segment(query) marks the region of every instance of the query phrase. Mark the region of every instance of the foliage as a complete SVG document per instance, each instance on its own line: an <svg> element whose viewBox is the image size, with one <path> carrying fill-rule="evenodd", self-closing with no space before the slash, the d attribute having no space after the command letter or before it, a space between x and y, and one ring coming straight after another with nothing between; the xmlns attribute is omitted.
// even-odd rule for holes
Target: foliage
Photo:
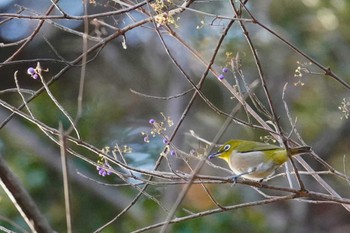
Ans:
<svg viewBox="0 0 350 233"><path fill-rule="evenodd" d="M349 108L349 66L343 65L348 56L350 38L347 21L350 4L345 0L330 1L316 0L228 1L162 0L140 1L94 0L86 1L54 0L22 1L18 6L11 1L0 3L1 72L0 97L0 133L1 165L12 170L0 170L1 180L5 181L15 173L21 183L3 183L0 195L0 230L50 232L54 229L59 232L261 232L331 231L346 226L350 209L347 193L349 182L348 172ZM231 171L220 161L207 160L208 155L215 147L231 138L235 138L277 143L282 147L311 146L313 150L288 162L288 171L283 166L276 172L276 176L266 178L262 183L244 179L233 180ZM17 190L28 190L29 197ZM34 223L47 222L42 228Z"/></svg>

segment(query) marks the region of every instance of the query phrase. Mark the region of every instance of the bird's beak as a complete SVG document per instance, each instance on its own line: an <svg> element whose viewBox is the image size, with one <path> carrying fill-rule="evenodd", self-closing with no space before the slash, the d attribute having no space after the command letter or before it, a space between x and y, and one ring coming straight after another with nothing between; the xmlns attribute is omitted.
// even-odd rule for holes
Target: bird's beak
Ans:
<svg viewBox="0 0 350 233"><path fill-rule="evenodd" d="M218 151L214 153L213 153L208 156L208 159L211 159L216 157L220 155L221 153L222 152Z"/></svg>

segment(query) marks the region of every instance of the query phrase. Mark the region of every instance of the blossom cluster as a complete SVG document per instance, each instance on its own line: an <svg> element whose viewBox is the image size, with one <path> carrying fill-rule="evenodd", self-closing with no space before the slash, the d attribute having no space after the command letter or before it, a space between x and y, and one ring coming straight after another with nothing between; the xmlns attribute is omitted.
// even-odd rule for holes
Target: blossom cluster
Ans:
<svg viewBox="0 0 350 233"><path fill-rule="evenodd" d="M225 78L224 73L227 73L229 69L226 67L225 66L222 70L223 74L222 72L218 77L219 80L223 80Z"/></svg>
<svg viewBox="0 0 350 233"><path fill-rule="evenodd" d="M144 137L144 142L149 143L150 141L150 137L155 137L156 135L160 135L163 139L163 143L165 144L165 148L161 154L162 155L164 155L168 153L173 156L175 156L176 152L175 151L170 145L170 141L168 137L165 133L167 129L167 127L170 127L174 125L173 121L170 116L166 117L163 113L160 114L164 117L162 121L156 121L156 120L152 118L149 120L149 124L153 125L150 131L151 132L141 132L141 133Z"/></svg>
<svg viewBox="0 0 350 233"><path fill-rule="evenodd" d="M27 74L28 74L34 79L38 79L39 77L39 75L38 70L32 67L29 67L27 70Z"/></svg>
<svg viewBox="0 0 350 233"><path fill-rule="evenodd" d="M113 168L109 165L108 161L103 154L107 154L109 151L110 150L109 147L106 147L102 149L102 153L99 155L100 159L97 162L98 165L96 167L98 171L98 174L104 177L107 175L111 175L112 174L111 169Z"/></svg>

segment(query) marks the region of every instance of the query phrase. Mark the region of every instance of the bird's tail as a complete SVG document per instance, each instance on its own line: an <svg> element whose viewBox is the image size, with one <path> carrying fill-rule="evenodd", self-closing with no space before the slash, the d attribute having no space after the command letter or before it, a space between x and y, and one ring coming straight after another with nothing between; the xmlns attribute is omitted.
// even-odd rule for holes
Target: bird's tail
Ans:
<svg viewBox="0 0 350 233"><path fill-rule="evenodd" d="M295 155L304 153L308 153L311 152L311 147L307 146L304 146L300 147L290 148L290 151L291 155Z"/></svg>

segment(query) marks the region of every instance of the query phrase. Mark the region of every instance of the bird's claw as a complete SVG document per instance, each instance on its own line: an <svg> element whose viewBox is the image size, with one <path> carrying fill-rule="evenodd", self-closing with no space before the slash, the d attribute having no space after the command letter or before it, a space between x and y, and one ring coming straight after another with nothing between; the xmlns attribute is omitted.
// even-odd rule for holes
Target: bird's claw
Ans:
<svg viewBox="0 0 350 233"><path fill-rule="evenodd" d="M232 182L233 184L237 183L238 179L240 176L239 175L235 175L231 177Z"/></svg>

